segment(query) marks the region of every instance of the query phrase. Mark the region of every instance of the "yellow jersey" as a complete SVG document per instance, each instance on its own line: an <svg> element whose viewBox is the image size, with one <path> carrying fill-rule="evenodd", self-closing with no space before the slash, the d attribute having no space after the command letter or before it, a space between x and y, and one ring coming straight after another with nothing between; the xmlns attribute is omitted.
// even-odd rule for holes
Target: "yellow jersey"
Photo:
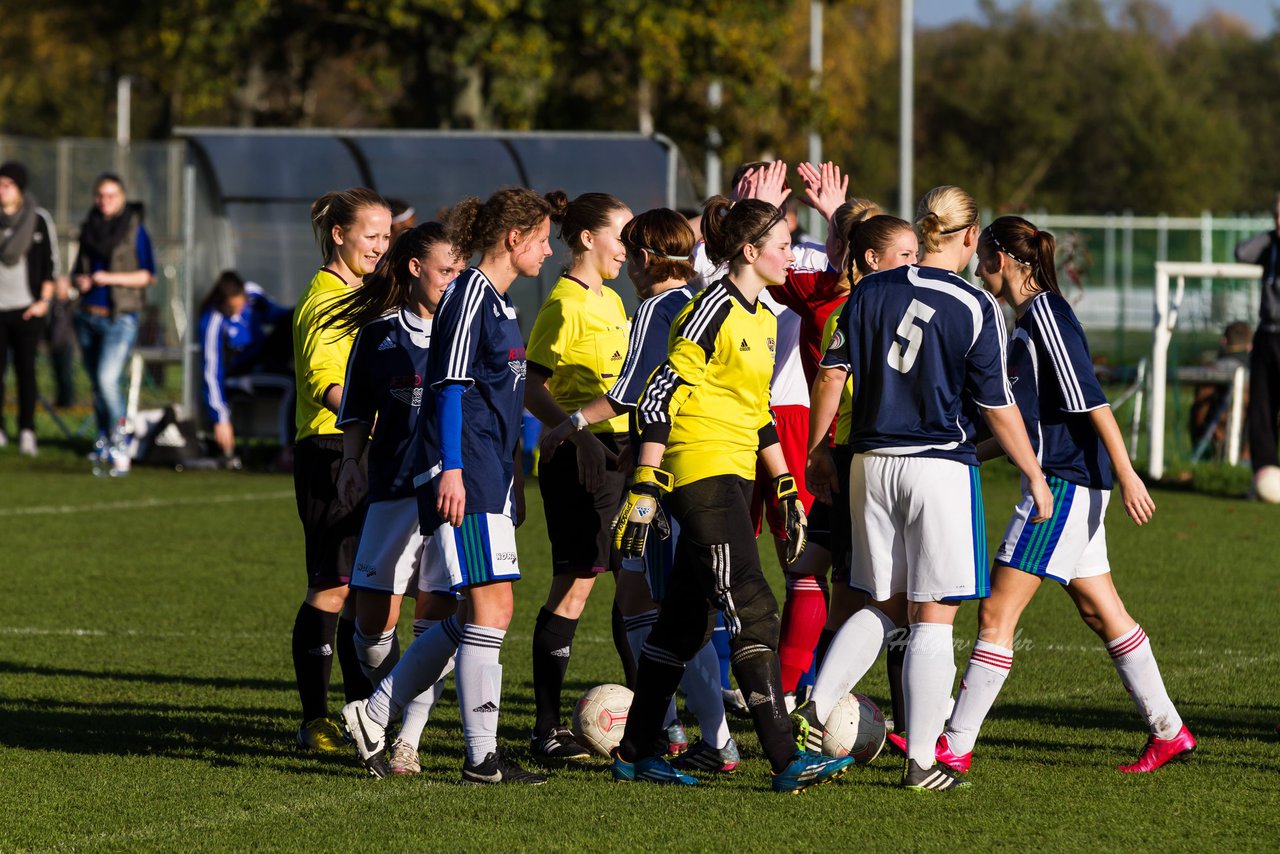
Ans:
<svg viewBox="0 0 1280 854"><path fill-rule="evenodd" d="M835 444L848 444L851 431L853 390L852 374L850 373L841 392L835 430L834 438ZM830 315L824 327L821 343L821 352L825 353L830 345L845 303L841 303Z"/></svg>
<svg viewBox="0 0 1280 854"><path fill-rule="evenodd" d="M296 306L293 319L293 349L296 385L296 401L295 420L298 439L320 435L337 435L342 432L336 425L336 415L324 405L323 398L330 386L344 384L348 359L356 332L345 334L332 329L321 329L319 325L329 308L336 299L350 292L350 288L344 280L323 266L315 275Z"/></svg>
<svg viewBox="0 0 1280 854"><path fill-rule="evenodd" d="M643 441L666 442L663 466L674 475L676 488L711 476L732 475L754 480L762 430L775 436L769 402L777 333L776 316L761 302L749 303L727 277L706 288L685 306L672 325L668 359L652 373L636 411Z"/></svg>
<svg viewBox="0 0 1280 854"><path fill-rule="evenodd" d="M604 394L613 387L623 367L627 353L629 327L622 299L610 288L604 286L598 294L585 284L567 275L561 277L552 289L535 320L526 351L526 358L531 369L541 368L549 376L547 387L555 401L570 414ZM590 426L594 433L627 433L629 416L624 414Z"/></svg>

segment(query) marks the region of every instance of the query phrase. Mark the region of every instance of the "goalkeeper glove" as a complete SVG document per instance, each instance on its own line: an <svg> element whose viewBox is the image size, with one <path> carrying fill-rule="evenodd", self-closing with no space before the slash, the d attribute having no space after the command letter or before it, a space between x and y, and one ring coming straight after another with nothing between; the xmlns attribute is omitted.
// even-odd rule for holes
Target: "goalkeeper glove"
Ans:
<svg viewBox="0 0 1280 854"><path fill-rule="evenodd" d="M654 526L664 540L670 535L670 528L658 500L672 489L674 481L672 474L656 467L641 465L635 469L629 489L613 522L613 545L624 558L639 558L643 556L650 525Z"/></svg>
<svg viewBox="0 0 1280 854"><path fill-rule="evenodd" d="M788 564L794 563L804 551L807 541L808 522L794 477L788 473L774 478L773 482L774 492L779 509L783 514L787 538L786 556Z"/></svg>

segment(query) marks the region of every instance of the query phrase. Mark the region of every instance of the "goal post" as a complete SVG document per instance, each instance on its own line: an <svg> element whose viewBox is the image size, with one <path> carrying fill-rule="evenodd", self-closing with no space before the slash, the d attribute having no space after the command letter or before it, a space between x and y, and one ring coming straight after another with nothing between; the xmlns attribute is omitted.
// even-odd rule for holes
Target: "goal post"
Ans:
<svg viewBox="0 0 1280 854"><path fill-rule="evenodd" d="M1149 460L1148 471L1153 478L1160 479L1164 473L1165 432L1167 391L1169 379L1168 360L1169 348L1186 291L1187 277L1258 281L1263 269L1253 264L1157 261L1155 266L1154 301L1154 324L1151 361L1149 407ZM1231 379L1233 396L1229 445L1236 461L1239 452L1238 437L1243 414L1244 370L1240 369Z"/></svg>

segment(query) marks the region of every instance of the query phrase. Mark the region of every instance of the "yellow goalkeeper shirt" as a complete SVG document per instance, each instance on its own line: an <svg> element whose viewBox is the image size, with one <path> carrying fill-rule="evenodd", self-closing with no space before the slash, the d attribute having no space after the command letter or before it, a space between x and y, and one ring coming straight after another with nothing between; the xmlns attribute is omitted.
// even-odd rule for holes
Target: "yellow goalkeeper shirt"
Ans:
<svg viewBox="0 0 1280 854"><path fill-rule="evenodd" d="M671 331L668 358L650 377L636 412L643 440L667 443L662 466L673 473L676 487L717 475L734 475L754 480L762 429L772 431L773 418L768 404L777 332L776 316L760 302L749 304L728 277L701 291L677 316Z"/></svg>
<svg viewBox="0 0 1280 854"><path fill-rule="evenodd" d="M580 281L567 275L560 278L549 294L534 323L526 350L529 367L549 375L547 387L555 401L570 414L613 388L626 359L629 329L624 305L616 292L605 286L597 293ZM624 414L590 426L594 433L627 433L629 416Z"/></svg>
<svg viewBox="0 0 1280 854"><path fill-rule="evenodd" d="M836 444L848 444L852 421L853 382L850 373L841 392L835 430L834 439ZM831 313L824 327L821 344L821 352L825 353L829 347L834 335L844 304L843 303Z"/></svg>
<svg viewBox="0 0 1280 854"><path fill-rule="evenodd" d="M335 300L351 291L345 280L323 266L315 275L297 305L293 320L293 350L297 391L295 417L297 439L320 435L337 435L342 433L336 425L336 415L324 405L323 398L329 387L344 384L348 358L356 333L343 334L332 329L320 329L320 323Z"/></svg>

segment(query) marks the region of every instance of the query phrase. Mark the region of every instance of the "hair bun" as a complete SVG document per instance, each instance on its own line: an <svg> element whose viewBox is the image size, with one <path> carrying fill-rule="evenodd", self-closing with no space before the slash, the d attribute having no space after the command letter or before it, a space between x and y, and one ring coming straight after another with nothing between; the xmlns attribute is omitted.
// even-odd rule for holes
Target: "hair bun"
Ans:
<svg viewBox="0 0 1280 854"><path fill-rule="evenodd" d="M570 202L568 195L562 190L554 190L545 194L544 198L549 205L551 209L549 216L552 221L559 224L563 221Z"/></svg>

